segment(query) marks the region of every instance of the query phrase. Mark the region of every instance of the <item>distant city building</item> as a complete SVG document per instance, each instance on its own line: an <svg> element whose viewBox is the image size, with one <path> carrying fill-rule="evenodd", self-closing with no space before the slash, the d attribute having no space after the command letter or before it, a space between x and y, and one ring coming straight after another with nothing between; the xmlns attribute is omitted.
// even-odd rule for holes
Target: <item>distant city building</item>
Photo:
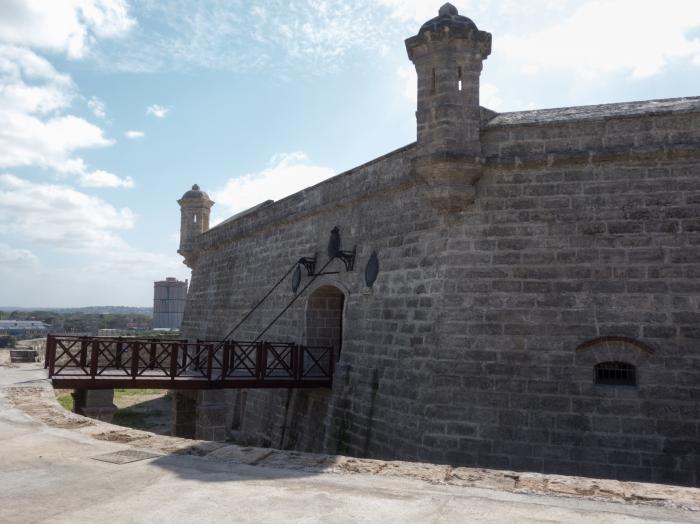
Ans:
<svg viewBox="0 0 700 524"><path fill-rule="evenodd" d="M183 282L169 276L165 281L160 281L154 282L153 328L154 329L175 330L179 329L182 321L187 293L188 284L187 280Z"/></svg>
<svg viewBox="0 0 700 524"><path fill-rule="evenodd" d="M38 335L39 336L47 334L51 326L41 321L13 320L0 320L0 335L22 336L23 337Z"/></svg>

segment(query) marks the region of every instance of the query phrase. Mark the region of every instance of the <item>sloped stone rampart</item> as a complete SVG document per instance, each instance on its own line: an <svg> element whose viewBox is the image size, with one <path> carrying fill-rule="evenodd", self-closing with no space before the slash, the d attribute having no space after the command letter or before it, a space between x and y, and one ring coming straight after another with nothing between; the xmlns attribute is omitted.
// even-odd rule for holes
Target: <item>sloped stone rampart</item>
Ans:
<svg viewBox="0 0 700 524"><path fill-rule="evenodd" d="M300 469L310 473L359 474L408 478L428 482L523 493L576 497L632 504L643 504L700 511L700 489L553 475L531 474L475 468L460 468L422 463L387 461L239 446L225 443L201 441L164 436L142 431L129 429L100 421L86 418L64 410L57 402L52 387L47 382L0 388L0 395L14 407L48 426L74 431L102 440L106 440L161 454L189 454L219 464L246 465L284 469Z"/></svg>

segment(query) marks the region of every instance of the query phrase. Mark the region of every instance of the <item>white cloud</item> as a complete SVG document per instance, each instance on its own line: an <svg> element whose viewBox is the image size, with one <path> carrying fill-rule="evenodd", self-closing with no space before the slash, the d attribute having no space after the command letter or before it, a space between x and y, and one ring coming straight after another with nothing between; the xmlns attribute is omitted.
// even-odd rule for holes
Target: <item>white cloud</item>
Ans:
<svg viewBox="0 0 700 524"><path fill-rule="evenodd" d="M306 70L321 73L340 66L339 61L358 49L383 53L404 34L393 37L397 28L382 18L387 12L368 0L347 1L343 0L266 0L262 2L246 2L230 0L203 0L195 3L190 0L141 0L132 4L133 11L142 28L157 27L158 31L134 30L130 38L121 40L118 44L101 50L100 62L104 67L130 71L150 71L196 69L250 70L275 64L281 74L299 64L310 66Z"/></svg>
<svg viewBox="0 0 700 524"><path fill-rule="evenodd" d="M232 213L236 213L257 205L269 199L278 200L327 179L336 173L333 169L312 164L306 155L300 152L277 154L271 160L268 167L259 172L229 179L223 188L214 192L213 198L220 206L225 208Z"/></svg>
<svg viewBox="0 0 700 524"><path fill-rule="evenodd" d="M9 265L24 267L28 264L35 264L38 262L38 258L29 250L25 249L16 249L4 243L0 242L0 265L6 266Z"/></svg>
<svg viewBox="0 0 700 524"><path fill-rule="evenodd" d="M146 115L151 115L157 118L163 118L170 112L170 108L157 104L153 104L148 106L146 110Z"/></svg>
<svg viewBox="0 0 700 524"><path fill-rule="evenodd" d="M83 160L75 154L78 150L110 146L114 142L105 137L102 129L82 118L62 113L69 108L75 96L75 87L70 77L60 73L45 59L28 49L0 44L0 168L21 167L36 167L52 170L62 175L73 175L78 177L82 185L94 187L131 187L133 182L102 171L91 171ZM99 100L91 99L93 111L100 110Z"/></svg>
<svg viewBox="0 0 700 524"><path fill-rule="evenodd" d="M53 305L79 305L105 303L124 304L148 304L152 297L152 282L167 275L187 278L187 271L176 254L166 255L142 250L130 245L121 235L135 227L136 217L129 208L118 208L101 199L64 185L34 182L9 174L2 174L0 178L0 231L25 243L32 243L54 254L50 266L43 267L30 249L12 248L0 242L0 274L3 278L2 299L18 305L35 305L39 303ZM12 273L8 272L13 264L23 271Z"/></svg>
<svg viewBox="0 0 700 524"><path fill-rule="evenodd" d="M505 16L521 18L534 12L541 16L547 12L561 10L573 2L578 0L529 0L525 2L521 0L452 0L451 3L457 7L460 14L472 18L480 27L482 22L493 16L501 18ZM379 4L389 9L390 16L401 21L413 24L422 23L437 16L439 8L444 4L446 0L379 0Z"/></svg>
<svg viewBox="0 0 700 524"><path fill-rule="evenodd" d="M134 188L134 182L132 178L128 176L123 178L103 170L97 170L92 172L86 172L79 175L79 179L81 187L106 188Z"/></svg>
<svg viewBox="0 0 700 524"><path fill-rule="evenodd" d="M101 129L85 120L71 115L54 117L44 121L31 115L9 110L0 110L0 167L31 166L49 167L63 173L76 172L78 163L71 159L71 154L77 149L110 146L113 142L105 138Z"/></svg>
<svg viewBox="0 0 700 524"><path fill-rule="evenodd" d="M64 249L76 249L98 253L103 249L110 248L110 243L117 240L114 231L134 228L134 213L128 208L117 209L102 199L81 192L65 185L33 182L10 174L2 174L0 178L0 222L4 231L20 235L24 239L43 243Z"/></svg>
<svg viewBox="0 0 700 524"><path fill-rule="evenodd" d="M503 101L499 94L499 89L496 85L482 82L480 85L480 105L489 109L497 111L503 108Z"/></svg>
<svg viewBox="0 0 700 524"><path fill-rule="evenodd" d="M443 0L360 0L349 2L342 0L269 0L251 5L231 0L204 0L194 3L189 0L141 0L128 5L126 0L6 0L0 7L0 41L64 52L75 59L93 54L105 68L136 71L209 68L243 70L273 66L284 76L284 70L302 63L306 71L323 72L342 66L342 59L357 51L383 53L417 30L421 23L435 16ZM512 66L531 72L553 69L573 71L581 77L628 71L638 77L654 75L671 61L680 58L700 66L700 39L687 35L686 30L698 25L698 0L667 0L660 9L657 3L631 0L453 0L460 12L494 33L494 48L499 57L507 57ZM98 39L125 36L106 46L97 46Z"/></svg>
<svg viewBox="0 0 700 524"><path fill-rule="evenodd" d="M64 53L70 58L77 59L86 56L97 38L112 38L124 35L136 24L130 16L127 2L122 0L6 0L0 4L0 40L13 44Z"/></svg>
<svg viewBox="0 0 700 524"><path fill-rule="evenodd" d="M583 79L593 80L612 75L627 74L636 79L651 77L660 73L672 62L681 61L688 63L689 67L700 65L700 2L696 0L666 0L661 8L658 3L635 0L497 0L455 0L460 13L473 19L479 27L494 33L494 61L515 75L555 73L560 79L563 73L571 73L574 82ZM436 15L442 0L379 0L394 18L404 23L404 27L417 29L417 25ZM482 104L493 108L493 92L482 87Z"/></svg>
<svg viewBox="0 0 700 524"><path fill-rule="evenodd" d="M630 73L637 78L649 77L658 73L670 62L679 59L688 59L696 63L700 62L700 39L693 39L688 36L689 30L700 25L700 3L696 0L667 0L661 8L657 3L634 0L592 0L582 4L566 18L546 29L531 33L505 35L498 39L498 51L508 57L511 63L525 72L532 74L547 70L559 70L570 71L583 78L594 78L601 75L622 72Z"/></svg>
<svg viewBox="0 0 700 524"><path fill-rule="evenodd" d="M31 114L47 114L67 107L71 102L74 96L74 84L68 75L61 74L46 60L30 50L14 46L0 44L0 109L6 110L10 109Z"/></svg>
<svg viewBox="0 0 700 524"><path fill-rule="evenodd" d="M105 104L102 100L97 97L93 96L88 100L87 104L89 108L97 118L106 119L106 108Z"/></svg>
<svg viewBox="0 0 700 524"><path fill-rule="evenodd" d="M443 0L380 0L379 3L389 8L390 12L393 17L403 21L422 22L426 21L436 16L440 7L446 2ZM464 6L465 2L452 1L462 14L467 12L467 8Z"/></svg>
<svg viewBox="0 0 700 524"><path fill-rule="evenodd" d="M133 179L88 166L80 154L81 150L110 146L114 143L98 125L72 114L71 108L75 99L82 99L96 118L106 119L105 103L98 97L82 98L70 76L59 72L40 52L60 54L70 59L82 59L94 53L98 40L123 36L136 22L129 16L126 0L0 0L0 167L32 167L52 171L59 180L75 182L84 187L134 187ZM136 216L129 208L117 206L60 182L44 183L5 174L0 176L0 233L4 242L0 246L0 277L3 300L26 305L33 303L79 305L90 303L149 303L153 281L169 274L184 277L187 273L178 256L149 252L130 245L123 236L135 227ZM46 252L51 256L51 265L42 266L34 252L43 257ZM13 266L22 270L11 273Z"/></svg>
<svg viewBox="0 0 700 524"><path fill-rule="evenodd" d="M133 130L129 130L124 133L127 138L132 139L138 139L142 138L146 135L143 131Z"/></svg>
<svg viewBox="0 0 700 524"><path fill-rule="evenodd" d="M0 110L0 167L29 166L36 166L55 169L63 173L73 173L77 171L76 167L83 164L70 156L77 149L111 146L112 141L105 138L101 129L85 120L71 115L54 117L44 121L32 115L10 110Z"/></svg>
<svg viewBox="0 0 700 524"><path fill-rule="evenodd" d="M417 75L413 64L401 65L397 70L397 74L400 80L400 84L403 90L403 94L410 100L417 103Z"/></svg>

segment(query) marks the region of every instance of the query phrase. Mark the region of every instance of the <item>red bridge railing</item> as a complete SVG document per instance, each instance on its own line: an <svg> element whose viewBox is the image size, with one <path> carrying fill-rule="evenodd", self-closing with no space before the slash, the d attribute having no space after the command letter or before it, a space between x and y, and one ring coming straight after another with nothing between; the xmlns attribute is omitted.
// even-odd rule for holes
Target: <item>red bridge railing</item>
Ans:
<svg viewBox="0 0 700 524"><path fill-rule="evenodd" d="M334 368L333 347L303 346L291 343L228 341L223 342L201 341L191 343L186 340L59 336L48 335L45 364L54 387L72 389L153 388L184 389L255 388L310 388L331 387Z"/></svg>

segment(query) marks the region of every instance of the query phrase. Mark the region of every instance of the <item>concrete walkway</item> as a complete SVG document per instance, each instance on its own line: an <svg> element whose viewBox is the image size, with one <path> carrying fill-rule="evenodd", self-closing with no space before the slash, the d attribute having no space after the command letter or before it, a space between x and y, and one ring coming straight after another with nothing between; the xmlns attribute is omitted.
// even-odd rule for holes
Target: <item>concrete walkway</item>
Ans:
<svg viewBox="0 0 700 524"><path fill-rule="evenodd" d="M391 475L362 473L350 474L348 464L365 465L364 471L381 462L334 458L334 464L346 464L335 473L299 466L323 457L187 441L157 436L142 437L159 456L120 465L93 459L110 452L133 449L139 440L119 443L104 435L128 435L112 426L53 411L42 369L33 364L16 367L0 367L0 522L118 523L123 522L241 522L344 523L353 522L414 523L517 522L562 522L573 523L700 522L700 512L673 507L673 500L658 501L662 506L607 502L577 497L544 496L447 484ZM685 501L693 501L699 490L679 490ZM264 459L267 465L249 465L233 458L258 456L247 463L257 463ZM177 453L189 452L194 454L164 454L169 445ZM391 463L382 463L384 473ZM41 410L30 408L43 403ZM433 471L428 465L422 471Z"/></svg>

